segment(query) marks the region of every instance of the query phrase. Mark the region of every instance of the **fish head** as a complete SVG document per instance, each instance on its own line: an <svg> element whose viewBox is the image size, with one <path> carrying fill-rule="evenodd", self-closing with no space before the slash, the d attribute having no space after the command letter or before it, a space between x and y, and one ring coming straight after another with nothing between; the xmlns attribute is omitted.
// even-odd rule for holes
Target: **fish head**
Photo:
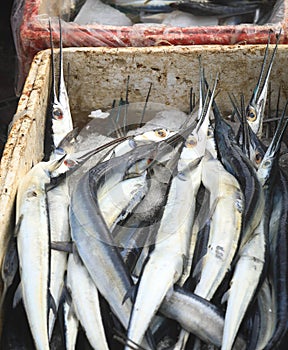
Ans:
<svg viewBox="0 0 288 350"><path fill-rule="evenodd" d="M151 141L158 142L166 139L170 137L171 136L176 134L177 133L166 128L156 128L158 129L151 130L139 135L136 135L134 138L135 141Z"/></svg>
<svg viewBox="0 0 288 350"><path fill-rule="evenodd" d="M288 104L288 100L287 99L285 106L273 137L271 142L258 168L257 175L262 185L266 184L270 180L272 181L274 169L277 169L280 152L281 147L281 143L286 129L288 124L288 119L285 120L285 116Z"/></svg>
<svg viewBox="0 0 288 350"><path fill-rule="evenodd" d="M250 127L249 132L249 136L250 134L249 141L249 149L250 159L256 170L257 169L258 169L263 159L265 154L265 150L264 147L256 135Z"/></svg>
<svg viewBox="0 0 288 350"><path fill-rule="evenodd" d="M267 100L268 86L273 64L275 60L275 57L277 50L281 34L281 29L279 33L276 37L276 44L273 51L264 79L263 79L264 73L264 69L266 65L268 54L268 49L270 42L270 38L271 32L269 32L268 41L265 52L263 62L260 73L258 81L253 92L249 103L246 109L246 117L249 124L253 131L257 134L261 134L261 131L266 101ZM264 81L262 85L262 80Z"/></svg>

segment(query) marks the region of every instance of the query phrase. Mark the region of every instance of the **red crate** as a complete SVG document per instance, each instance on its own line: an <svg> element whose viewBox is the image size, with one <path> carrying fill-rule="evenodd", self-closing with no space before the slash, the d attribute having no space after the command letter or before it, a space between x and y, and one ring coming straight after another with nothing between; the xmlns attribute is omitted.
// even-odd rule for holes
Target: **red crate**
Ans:
<svg viewBox="0 0 288 350"><path fill-rule="evenodd" d="M196 45L217 44L221 45L246 44L263 44L267 43L268 34L269 29L273 31L271 41L275 43L275 34L282 28L282 37L280 43L288 43L287 25L288 19L288 0L279 0L280 7L276 17L280 20L273 24L259 25L251 25L245 24L230 26L188 27L183 28L178 27L138 24L128 27L93 25L80 25L70 22L62 21L63 35L63 47L93 47L102 46L115 47L132 46L136 47L145 46L176 45ZM12 15L12 26L14 30L16 44L19 63L18 92L20 87L21 88L29 70L34 55L39 51L50 47L48 23L48 15L45 16L45 6L50 10L50 16L55 17L61 15L61 1L57 2L45 0L20 0L18 6L22 8L14 9L14 15ZM53 35L54 41L59 40L58 24L55 18L52 22L54 31Z"/></svg>

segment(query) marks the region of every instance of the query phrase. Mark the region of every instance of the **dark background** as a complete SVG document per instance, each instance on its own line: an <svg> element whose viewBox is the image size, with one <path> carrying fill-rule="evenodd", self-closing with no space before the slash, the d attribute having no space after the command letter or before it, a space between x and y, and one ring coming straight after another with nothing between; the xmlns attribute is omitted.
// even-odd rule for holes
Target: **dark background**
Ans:
<svg viewBox="0 0 288 350"><path fill-rule="evenodd" d="M10 22L10 16L13 3L13 0L2 0L0 6L0 157L1 157L5 141L6 141L8 125L16 110L17 104L17 97L16 99L14 88L16 64L16 55Z"/></svg>

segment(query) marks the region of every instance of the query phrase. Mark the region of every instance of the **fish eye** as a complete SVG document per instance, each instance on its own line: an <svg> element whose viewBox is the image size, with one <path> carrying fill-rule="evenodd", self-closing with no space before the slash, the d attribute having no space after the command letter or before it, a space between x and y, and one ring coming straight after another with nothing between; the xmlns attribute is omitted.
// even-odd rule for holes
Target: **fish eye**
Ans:
<svg viewBox="0 0 288 350"><path fill-rule="evenodd" d="M188 139L187 140L185 144L185 145L187 148L191 148L195 147L196 144L197 146L197 140L195 136L193 137L191 137Z"/></svg>
<svg viewBox="0 0 288 350"><path fill-rule="evenodd" d="M57 107L53 109L52 115L54 119L59 120L63 119L63 111L59 108Z"/></svg>
<svg viewBox="0 0 288 350"><path fill-rule="evenodd" d="M260 153L258 151L255 155L255 162L258 166L261 162L262 160L262 157Z"/></svg>
<svg viewBox="0 0 288 350"><path fill-rule="evenodd" d="M269 167L271 163L270 160L266 160L263 165L265 166L263 167Z"/></svg>
<svg viewBox="0 0 288 350"><path fill-rule="evenodd" d="M74 167L77 163L77 162L71 159L65 159L63 163L64 163L64 165L68 167L69 168L70 168Z"/></svg>
<svg viewBox="0 0 288 350"><path fill-rule="evenodd" d="M155 131L156 136L163 138L167 136L167 131L164 129L160 129Z"/></svg>
<svg viewBox="0 0 288 350"><path fill-rule="evenodd" d="M209 128L207 133L207 137L209 137L209 138L213 136L213 130Z"/></svg>
<svg viewBox="0 0 288 350"><path fill-rule="evenodd" d="M256 117L256 112L254 108L250 106L247 111L246 117L248 121L253 122L255 121L257 116Z"/></svg>

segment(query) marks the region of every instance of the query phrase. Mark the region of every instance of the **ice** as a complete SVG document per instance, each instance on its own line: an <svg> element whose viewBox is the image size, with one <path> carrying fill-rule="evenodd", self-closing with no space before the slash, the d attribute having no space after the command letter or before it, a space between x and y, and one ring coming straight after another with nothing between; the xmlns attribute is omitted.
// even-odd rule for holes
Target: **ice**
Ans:
<svg viewBox="0 0 288 350"><path fill-rule="evenodd" d="M167 14L165 18L162 23L163 24L178 27L184 27L205 26L214 26L218 25L218 18L213 16L205 17L207 16L195 16L191 14L180 11L174 11L168 14Z"/></svg>
<svg viewBox="0 0 288 350"><path fill-rule="evenodd" d="M84 25L91 24L111 25L122 26L128 26L133 25L131 21L125 14L114 8L108 5L104 4L99 0L87 0L85 4L84 4L76 17L74 21L78 24Z"/></svg>

